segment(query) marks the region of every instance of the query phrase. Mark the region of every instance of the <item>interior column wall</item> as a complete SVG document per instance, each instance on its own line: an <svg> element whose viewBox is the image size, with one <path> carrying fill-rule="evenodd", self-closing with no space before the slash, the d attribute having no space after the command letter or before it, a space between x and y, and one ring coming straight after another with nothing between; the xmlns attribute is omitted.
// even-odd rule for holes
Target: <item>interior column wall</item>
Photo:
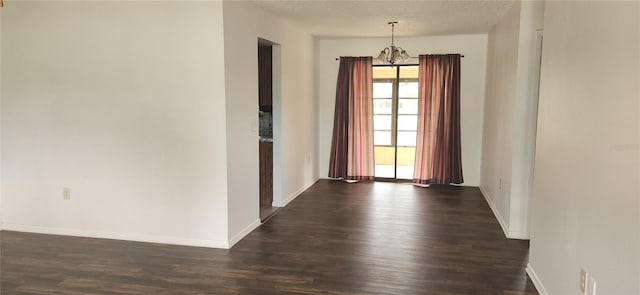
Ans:
<svg viewBox="0 0 640 295"><path fill-rule="evenodd" d="M482 156L482 174L480 187L508 238L529 239L528 215L533 168L533 156L535 145L537 103L538 51L538 35L542 30L544 11L544 2L539 1L516 2L489 34L487 77Z"/></svg>
<svg viewBox="0 0 640 295"><path fill-rule="evenodd" d="M224 1L224 7L226 98L227 129L229 212L229 238L232 244L248 233L259 224L258 137L257 123L258 115L258 84L257 39L261 38L278 44L274 49L274 56L281 56L274 64L274 82L280 81L280 85L274 85L274 161L274 206L284 206L316 181L317 177L316 159L317 155L316 141L317 133L314 88L314 49L312 36L288 21L269 13L252 3L242 1Z"/></svg>

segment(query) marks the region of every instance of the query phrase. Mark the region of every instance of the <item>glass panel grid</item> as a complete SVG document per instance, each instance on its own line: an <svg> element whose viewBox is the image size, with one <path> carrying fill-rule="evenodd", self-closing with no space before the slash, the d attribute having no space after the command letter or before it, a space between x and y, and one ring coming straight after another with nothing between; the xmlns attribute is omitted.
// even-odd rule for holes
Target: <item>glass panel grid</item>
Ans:
<svg viewBox="0 0 640 295"><path fill-rule="evenodd" d="M374 80L373 87L373 98L392 98L393 94L393 83L391 82L375 82Z"/></svg>
<svg viewBox="0 0 640 295"><path fill-rule="evenodd" d="M391 131L374 131L374 146L389 146L392 144Z"/></svg>
<svg viewBox="0 0 640 295"><path fill-rule="evenodd" d="M392 129L392 116L390 115L374 115L373 117L374 131L391 131Z"/></svg>
<svg viewBox="0 0 640 295"><path fill-rule="evenodd" d="M383 178L412 179L413 173L413 162L415 155L418 103L418 66L389 66L382 68L374 66L374 88L378 83L386 85L376 87L385 90L374 91L374 130L375 162L375 176Z"/></svg>
<svg viewBox="0 0 640 295"><path fill-rule="evenodd" d="M399 115L397 121L397 130L400 131L416 131L417 129L418 119L417 115Z"/></svg>
<svg viewBox="0 0 640 295"><path fill-rule="evenodd" d="M398 114L402 115L403 114L413 114L417 115L418 113L418 99L416 98L402 98L398 100Z"/></svg>
<svg viewBox="0 0 640 295"><path fill-rule="evenodd" d="M398 131L397 134L397 146L416 146L416 140L417 132L415 131Z"/></svg>
<svg viewBox="0 0 640 295"><path fill-rule="evenodd" d="M418 82L416 81L402 81L404 82L399 82L398 95L399 98L418 98Z"/></svg>
<svg viewBox="0 0 640 295"><path fill-rule="evenodd" d="M391 115L393 112L393 102L391 98L376 98L378 99L373 99L374 108L373 109L373 113L376 114L386 114Z"/></svg>

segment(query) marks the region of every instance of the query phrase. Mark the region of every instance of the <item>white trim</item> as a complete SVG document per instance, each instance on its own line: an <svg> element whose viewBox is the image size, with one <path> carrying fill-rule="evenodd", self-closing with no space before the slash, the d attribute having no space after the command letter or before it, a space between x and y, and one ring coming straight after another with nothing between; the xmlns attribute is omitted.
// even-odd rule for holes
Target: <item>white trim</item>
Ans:
<svg viewBox="0 0 640 295"><path fill-rule="evenodd" d="M283 201L281 203L273 202L273 206L276 207L284 207L286 206L305 191L315 184L319 179L317 176L311 183L303 187L297 191L292 194Z"/></svg>
<svg viewBox="0 0 640 295"><path fill-rule="evenodd" d="M528 234L523 232L521 232L509 231L506 237L510 239L527 240L531 239L530 238Z"/></svg>
<svg viewBox="0 0 640 295"><path fill-rule="evenodd" d="M494 204L491 198L484 188L482 187L484 186L479 186L479 188L486 201L490 207L493 213L501 227L505 235L505 237L508 237L509 233L508 228L506 224L501 215Z"/></svg>
<svg viewBox="0 0 640 295"><path fill-rule="evenodd" d="M245 228L233 236L228 242L229 248L233 247L235 244L241 240L250 233L257 228L262 224L260 219L258 218L253 222Z"/></svg>
<svg viewBox="0 0 640 295"><path fill-rule="evenodd" d="M469 184L465 183L459 184L450 183L449 185L451 186L458 187L469 187L474 188L472 187L477 187L480 185L474 184Z"/></svg>
<svg viewBox="0 0 640 295"><path fill-rule="evenodd" d="M501 227L506 238L515 239L528 240L529 236L525 233L521 232L510 231L503 218L487 192L482 186L479 186L480 191L491 209L493 213Z"/></svg>
<svg viewBox="0 0 640 295"><path fill-rule="evenodd" d="M0 222L0 228L4 230L44 234L106 239L120 240L153 243L213 248L229 249L262 224L259 218L245 228L236 234L227 241L222 241L182 238L149 235L93 231L88 230L64 228L57 228L27 225L15 224ZM320 178L315 178L311 183L297 191L286 199L279 207L284 207L317 182Z"/></svg>
<svg viewBox="0 0 640 295"><path fill-rule="evenodd" d="M2 229L4 230L24 232L57 235L81 237L106 239L123 240L141 242L167 244L188 246L214 248L229 249L229 243L226 241L222 241L195 239L183 238L160 236L137 234L91 231L79 229L59 228L15 224L7 223L2 223Z"/></svg>
<svg viewBox="0 0 640 295"><path fill-rule="evenodd" d="M526 272L532 281L537 290L540 295L549 295L542 282L530 263L528 263L526 268Z"/></svg>

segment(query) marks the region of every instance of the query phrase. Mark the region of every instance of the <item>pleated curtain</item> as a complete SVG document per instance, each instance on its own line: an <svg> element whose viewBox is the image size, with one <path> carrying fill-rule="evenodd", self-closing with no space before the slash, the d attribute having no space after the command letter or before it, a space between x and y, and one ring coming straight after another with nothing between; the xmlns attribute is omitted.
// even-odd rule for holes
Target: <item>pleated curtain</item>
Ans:
<svg viewBox="0 0 640 295"><path fill-rule="evenodd" d="M461 154L460 117L460 54L447 54L445 55L419 55L419 92L417 142L413 182L419 184L459 184L463 182Z"/></svg>
<svg viewBox="0 0 640 295"><path fill-rule="evenodd" d="M373 114L373 102L372 57L341 57L336 89L336 97L334 117L333 135L330 158L329 177L348 180L370 180L374 178Z"/></svg>

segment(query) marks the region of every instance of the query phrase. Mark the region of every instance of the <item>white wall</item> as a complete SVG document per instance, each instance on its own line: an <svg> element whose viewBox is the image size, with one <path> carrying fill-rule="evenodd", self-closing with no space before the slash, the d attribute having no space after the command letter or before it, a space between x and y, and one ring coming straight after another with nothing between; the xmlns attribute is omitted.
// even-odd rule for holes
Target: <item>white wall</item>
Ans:
<svg viewBox="0 0 640 295"><path fill-rule="evenodd" d="M618 295L640 294L640 158L639 154L640 136L640 2L557 2L551 1L546 4L544 26L544 38L535 169L531 232L530 269L534 271L548 294L578 294L580 268L585 268L597 281L597 294Z"/></svg>
<svg viewBox="0 0 640 295"><path fill-rule="evenodd" d="M227 111L227 128L229 212L229 236L232 243L254 226L259 214L258 130L251 127L257 120L258 110L257 41L259 37L279 44L274 52L282 55L281 65L275 64L274 71L281 71L281 85L274 85L274 119L275 123L274 142L274 205L281 207L317 180L316 155L317 122L315 108L316 102L314 94L314 55L313 38L294 24L263 11L253 4L243 1L239 2L224 2L225 47ZM274 83L278 80L277 74Z"/></svg>
<svg viewBox="0 0 640 295"><path fill-rule="evenodd" d="M487 71L483 134L482 149L482 171L480 187L490 203L503 229L508 232L508 222L510 218L510 208L512 141L512 121L513 103L516 91L516 79L518 55L518 41L520 22L520 2L513 5L507 13L491 31L489 35L487 62Z"/></svg>
<svg viewBox="0 0 640 295"><path fill-rule="evenodd" d="M457 53L465 55L461 62L461 124L462 158L464 185L469 186L478 186L480 182L481 152L484 96L487 35L463 35L397 38L395 43L405 49L413 56L422 54ZM328 174L329 159L332 137L336 82L339 63L335 58L341 56L369 56L376 55L382 48L389 46L390 38L337 38L333 39L318 39L317 46L319 71L318 75L319 117L319 165L318 169L320 177L326 178Z"/></svg>
<svg viewBox="0 0 640 295"><path fill-rule="evenodd" d="M537 103L537 76L538 71L536 55L537 41L537 31L541 30L544 11L544 2L538 1L516 2L489 34L487 65L487 72L482 157L482 173L480 187L492 208L507 237L514 238L528 238L528 204L532 179Z"/></svg>
<svg viewBox="0 0 640 295"><path fill-rule="evenodd" d="M222 6L220 2L13 2L3 7L2 30L2 212L6 229L221 247L227 245L227 207L224 79ZM71 201L62 201L62 187L71 187Z"/></svg>

